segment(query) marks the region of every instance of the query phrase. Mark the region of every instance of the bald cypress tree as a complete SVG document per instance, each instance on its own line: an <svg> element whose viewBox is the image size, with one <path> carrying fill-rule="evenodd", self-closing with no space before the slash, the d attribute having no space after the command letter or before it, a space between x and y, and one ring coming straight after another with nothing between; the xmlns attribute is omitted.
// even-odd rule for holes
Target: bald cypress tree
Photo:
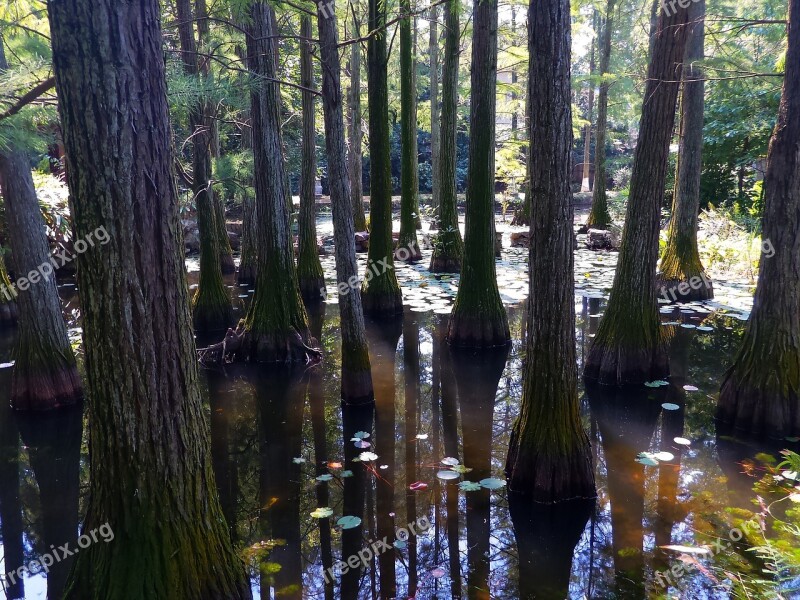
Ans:
<svg viewBox="0 0 800 600"><path fill-rule="evenodd" d="M639 384L665 376L668 371L667 355L660 334L660 325L656 297L656 271L660 209L663 200L668 156L687 32L688 9L669 4L661 7L654 32L638 140L635 152L625 225L616 272L609 302L587 357L584 373L586 378L610 385ZM595 191L600 186L596 180Z"/></svg>
<svg viewBox="0 0 800 600"><path fill-rule="evenodd" d="M745 434L756 436L783 437L800 435L800 289L800 151L800 15L800 0L790 0L789 7L788 43L784 81L777 123L770 143L764 185L765 204L762 225L762 238L771 242L775 249L774 256L762 255L752 311L740 349L722 384L718 402L718 415L725 424Z"/></svg>
<svg viewBox="0 0 800 600"><path fill-rule="evenodd" d="M581 423L578 404L574 300L573 209L570 185L572 134L570 70L570 17L569 0L532 0L529 7L529 74L528 91L531 101L530 139L537 142L531 154L532 219L529 264L531 297L529 304L521 412L513 429L506 467L510 490L527 495L540 502L553 502L595 495L594 478L589 441Z"/></svg>
<svg viewBox="0 0 800 600"><path fill-rule="evenodd" d="M89 531L107 523L115 533L115 542L93 544L78 554L63 598L82 599L181 598L195 600L214 598L245 599L252 597L244 567L232 546L217 497L210 457L210 447L198 382L185 272L167 100L159 5L155 0L122 3L111 0L66 0L49 4L54 70L65 149L70 161L68 175L74 231L79 239L103 226L110 238L101 251L82 252L76 259L82 313L86 372L90 410L90 490L84 530Z"/></svg>
<svg viewBox="0 0 800 600"><path fill-rule="evenodd" d="M469 166L467 183L465 247L460 282L448 330L448 342L458 346L483 347L501 346L510 342L510 336L507 315L501 300L496 280L495 253L495 200L494 196L497 44L497 31L498 17L496 0L485 0L474 5L472 51Z"/></svg>
<svg viewBox="0 0 800 600"><path fill-rule="evenodd" d="M367 231L367 224L364 210L362 176L362 141L363 137L362 124L361 95L361 48L359 43L353 43L350 47L350 85L348 98L349 146L347 158L351 192L352 210L354 217L355 231ZM351 3L353 13L352 26L352 36L355 40L361 36L361 26L358 15L361 5L357 0Z"/></svg>

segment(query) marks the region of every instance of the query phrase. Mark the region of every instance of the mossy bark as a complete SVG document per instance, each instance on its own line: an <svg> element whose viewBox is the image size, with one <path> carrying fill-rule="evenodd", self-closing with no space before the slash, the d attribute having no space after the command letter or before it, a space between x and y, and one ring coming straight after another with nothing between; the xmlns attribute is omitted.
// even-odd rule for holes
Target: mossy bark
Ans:
<svg viewBox="0 0 800 600"><path fill-rule="evenodd" d="M572 133L570 71L570 12L568 0L531 1L528 14L529 32L529 75L528 91L532 99L530 139L536 140L537 151L532 153L531 182L533 217L529 258L529 282L532 293L528 305L527 342L523 372L523 393L520 413L512 433L506 468L510 491L527 495L534 501L549 503L595 496L594 475L589 442L579 415L577 382L574 296L573 212L571 188L571 157Z"/></svg>
<svg viewBox="0 0 800 600"><path fill-rule="evenodd" d="M598 110L596 129L595 152L595 170L592 203L589 215L587 219L587 227L601 229L606 229L611 223L611 218L608 210L607 197L606 146L608 102L608 94L611 81L609 71L611 51L611 41L614 23L615 0L607 0L605 16L603 20L600 44L600 56L599 67L601 79L597 102Z"/></svg>
<svg viewBox="0 0 800 600"><path fill-rule="evenodd" d="M315 190L316 174L316 138L314 94L310 91L315 86L314 77L311 41L300 40L301 55L300 59L301 85L305 88L302 93L302 123L299 232L299 250L297 264L298 283L301 295L305 302L312 303L321 301L323 296L322 291L325 287L323 270L319 258L316 230ZM311 18L306 15L301 15L301 36L310 40L312 36Z"/></svg>
<svg viewBox="0 0 800 600"><path fill-rule="evenodd" d="M336 267L338 284L345 284L348 293L340 295L339 302L342 345L342 378L341 397L345 404L370 403L373 399L373 387L361 294L358 281L354 234L353 206L349 194L345 148L345 130L343 114L337 27L335 14L324 14L319 8L318 22L322 68L322 96L334 234Z"/></svg>
<svg viewBox="0 0 800 600"><path fill-rule="evenodd" d="M29 161L23 153L13 150L5 154L0 154L0 177L16 274L24 282L14 289L19 312L17 343L15 351L15 363L11 386L11 405L18 410L46 410L73 404L83 397L83 391L74 355L68 337L50 257L44 222L35 192ZM96 253L103 252L92 238L91 247L83 240L88 252ZM42 264L50 270L42 270ZM4 65L0 62L0 72Z"/></svg>
<svg viewBox="0 0 800 600"><path fill-rule="evenodd" d="M244 566L232 547L216 493L207 430L198 383L185 272L167 100L159 4L153 0L121 5L110 0L68 0L52 4L48 11L53 50L53 63L65 149L71 164L67 174L75 235L78 240L104 226L110 241L99 250L79 254L76 260L82 312L86 371L90 409L90 489L84 532L108 523L116 536L113 542L93 544L78 554L63 598L69 599L249 599L251 594Z"/></svg>
<svg viewBox="0 0 800 600"><path fill-rule="evenodd" d="M247 37L248 62L251 70L258 79L251 93L251 103L254 155L254 179L258 219L258 276L253 301L246 316L238 327L243 336L241 346L236 355L238 359L262 362L284 362L305 361L314 353L309 345L313 343L309 330L306 313L299 293L289 221L289 197L283 157L280 112L281 101L276 71L277 39L277 26L273 9L265 2L254 2L251 7L249 27Z"/></svg>
<svg viewBox="0 0 800 600"><path fill-rule="evenodd" d="M436 239L429 269L435 273L460 273L464 247L459 228L457 206L456 171L456 148L458 97L458 69L460 50L460 22L461 4L460 0L449 0L444 7L446 33L443 72L442 106L440 136L440 150L437 162L438 168L436 172L439 183L439 230Z"/></svg>
<svg viewBox="0 0 800 600"><path fill-rule="evenodd" d="M231 274L236 271L236 267L233 256L233 252L227 230L224 199L218 194L212 193L215 218L215 226L220 266L223 274ZM212 135L214 128L210 126L209 133L209 142L213 142L213 137Z"/></svg>
<svg viewBox="0 0 800 600"><path fill-rule="evenodd" d="M763 239L770 240L775 250L773 256L762 255L753 306L741 347L722 384L718 402L718 418L729 428L748 436L781 438L800 435L800 302L800 139L800 0L791 0L789 7L788 46L786 57L786 71L777 123L770 143L764 187L765 199L762 233Z"/></svg>
<svg viewBox="0 0 800 600"><path fill-rule="evenodd" d="M415 82L416 54L412 34L412 25L414 20L411 14L410 0L400 0L401 19L399 25L400 37L401 139L401 206L399 239L394 258L413 262L422 258L416 234L419 204L416 92Z"/></svg>
<svg viewBox="0 0 800 600"><path fill-rule="evenodd" d="M368 84L370 171L370 241L367 264L362 290L364 313L374 317L389 317L402 313L402 296L393 265L392 211L391 204L392 187L391 176L388 100L387 62L386 5L380 0L369 0L369 15L368 30L377 32L368 39Z"/></svg>
<svg viewBox="0 0 800 600"><path fill-rule="evenodd" d="M485 347L501 346L510 343L510 334L506 312L499 295L496 279L495 254L494 176L495 170L494 150L495 142L497 45L497 30L498 16L496 0L487 0L474 5L472 51L469 166L467 184L465 246L460 282L448 330L448 342L456 346Z"/></svg>
<svg viewBox="0 0 800 600"><path fill-rule="evenodd" d="M0 327L15 325L17 321L18 312L14 293L12 290L12 285L7 272L4 258L0 254Z"/></svg>
<svg viewBox="0 0 800 600"><path fill-rule="evenodd" d="M704 58L704 32L705 0L700 0L691 4L689 11L689 30L683 69L683 83L680 104L680 137L676 173L676 183L666 247L661 258L658 285L659 291L669 298L673 297L682 302L713 299L713 286L704 269L698 252L697 235L702 162L704 103L704 74L699 64Z"/></svg>
<svg viewBox="0 0 800 600"><path fill-rule="evenodd" d="M588 354L584 371L585 378L609 385L639 384L664 377L668 372L668 360L660 336L655 280L658 251L658 234L661 204L663 200L667 161L674 120L680 75L686 39L688 10L679 6L669 16L661 9L654 37L642 112L639 140L636 147L625 226L613 285L608 305ZM595 191L601 185L596 178Z"/></svg>
<svg viewBox="0 0 800 600"><path fill-rule="evenodd" d="M254 198L249 197L245 194L242 200L243 211L242 230L242 240L240 258L240 262L237 273L237 282L241 285L254 285L257 276L258 262L257 239L257 224L258 218L256 213L257 206Z"/></svg>
<svg viewBox="0 0 800 600"><path fill-rule="evenodd" d="M367 223L364 209L362 175L362 143L363 137L361 103L361 45L355 42L350 49L350 85L348 99L349 147L347 158L350 187L350 193L355 231L367 231ZM352 25L352 38L359 38L361 34L360 22L358 18L360 5L360 1L356 0L352 3L353 20Z"/></svg>

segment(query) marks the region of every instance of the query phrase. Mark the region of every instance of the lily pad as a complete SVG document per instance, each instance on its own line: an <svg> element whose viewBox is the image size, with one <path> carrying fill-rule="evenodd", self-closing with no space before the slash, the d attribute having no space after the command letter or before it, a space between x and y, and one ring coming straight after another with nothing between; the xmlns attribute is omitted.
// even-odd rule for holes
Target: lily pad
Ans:
<svg viewBox="0 0 800 600"><path fill-rule="evenodd" d="M354 476L353 475L353 471L351 470L345 470L341 472L340 477L345 478Z"/></svg>
<svg viewBox="0 0 800 600"><path fill-rule="evenodd" d="M460 464L451 467L451 470L461 474L467 473L473 470L473 469Z"/></svg>
<svg viewBox="0 0 800 600"><path fill-rule="evenodd" d="M422 491L428 489L428 484L424 482L421 481L417 481L409 485L409 489L413 491Z"/></svg>
<svg viewBox="0 0 800 600"><path fill-rule="evenodd" d="M459 474L453 471L448 469L449 470L441 470L437 472L437 478L444 480L452 480L457 479L461 476Z"/></svg>
<svg viewBox="0 0 800 600"><path fill-rule="evenodd" d="M306 462L306 459L302 457L296 457L292 459L294 464L301 464Z"/></svg>
<svg viewBox="0 0 800 600"><path fill-rule="evenodd" d="M673 454L669 452L664 451L654 454L654 458L659 461L667 462L672 460L675 458Z"/></svg>
<svg viewBox="0 0 800 600"><path fill-rule="evenodd" d="M416 437L416 439L420 440L424 440L428 439L428 434L417 434Z"/></svg>
<svg viewBox="0 0 800 600"><path fill-rule="evenodd" d="M363 431L360 431L355 433L353 439L352 437L351 441L356 441L354 440L369 438L371 433Z"/></svg>
<svg viewBox="0 0 800 600"><path fill-rule="evenodd" d="M700 391L698 390L700 389L693 385L684 385L683 388L686 391L693 392Z"/></svg>
<svg viewBox="0 0 800 600"><path fill-rule="evenodd" d="M680 445L685 446L689 446L691 445L691 441L689 439L681 437L675 437L673 441L677 444Z"/></svg>
<svg viewBox="0 0 800 600"><path fill-rule="evenodd" d="M10 362L0 363L0 369L4 369L9 368L14 366L15 362L16 361L14 361Z"/></svg>
<svg viewBox="0 0 800 600"><path fill-rule="evenodd" d="M318 476L315 479L320 482L325 482L329 481L333 479L333 476L330 474L322 474Z"/></svg>
<svg viewBox="0 0 800 600"><path fill-rule="evenodd" d="M459 489L463 491L468 492L476 491L480 490L482 486L478 483L470 481L463 481L458 484Z"/></svg>
<svg viewBox="0 0 800 600"><path fill-rule="evenodd" d="M486 489L493 490L500 489L506 485L506 481L496 478L486 478L479 481L480 486Z"/></svg>
<svg viewBox="0 0 800 600"><path fill-rule="evenodd" d="M407 542L403 540L395 540L393 544L395 548L399 549L403 549L407 547Z"/></svg>
<svg viewBox="0 0 800 600"><path fill-rule="evenodd" d="M677 410L680 408L679 405L672 403L664 403L661 405L663 409L671 411Z"/></svg>
<svg viewBox="0 0 800 600"><path fill-rule="evenodd" d="M377 460L378 457L379 456L372 452L363 452L359 454L358 458L363 462L368 462L372 461Z"/></svg>
<svg viewBox="0 0 800 600"><path fill-rule="evenodd" d="M333 510L328 507L320 507L310 513L310 516L314 518L321 519L327 518L333 515Z"/></svg>
<svg viewBox="0 0 800 600"><path fill-rule="evenodd" d="M657 466L659 463L654 454L647 452L642 452L637 455L636 462L648 466Z"/></svg>
<svg viewBox="0 0 800 600"><path fill-rule="evenodd" d="M655 388L668 385L670 384L666 381L662 380L654 380L656 381L648 382L643 383L646 387Z"/></svg>
<svg viewBox="0 0 800 600"><path fill-rule="evenodd" d="M441 462L442 464L450 466L454 466L459 464L459 460L455 458L451 457L445 457Z"/></svg>
<svg viewBox="0 0 800 600"><path fill-rule="evenodd" d="M344 516L337 520L337 525L341 526L343 530L344 529L351 529L356 527L362 523L362 519L356 516L351 516L347 515L349 516Z"/></svg>
<svg viewBox="0 0 800 600"><path fill-rule="evenodd" d="M365 449L371 447L371 443L363 440L358 440L354 442L354 446L357 448L361 449Z"/></svg>

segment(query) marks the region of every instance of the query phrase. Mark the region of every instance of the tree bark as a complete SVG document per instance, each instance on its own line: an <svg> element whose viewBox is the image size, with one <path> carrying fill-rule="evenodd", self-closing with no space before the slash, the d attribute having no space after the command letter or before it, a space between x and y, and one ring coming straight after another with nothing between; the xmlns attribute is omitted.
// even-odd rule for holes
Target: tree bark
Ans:
<svg viewBox="0 0 800 600"><path fill-rule="evenodd" d="M577 385L574 291L573 216L571 181L572 126L570 73L571 41L569 0L533 0L529 6L529 74L528 92L532 100L530 139L536 140L536 151L531 154L532 219L529 258L529 282L532 292L529 303L521 412L513 428L506 469L510 491L532 497L533 501L549 503L595 496L594 475L589 441L580 420Z"/></svg>
<svg viewBox="0 0 800 600"><path fill-rule="evenodd" d="M251 598L246 572L230 541L215 490L207 431L198 384L181 238L158 3L154 0L120 4L111 0L66 0L48 5L54 68L65 147L69 162L68 177L75 234L78 239L104 227L110 240L103 248L77 255L90 412L90 491L88 511L83 526L86 532L108 522L116 536L113 543L93 544L78 555L64 596L67 600L104 597L108 599L153 598Z"/></svg>
<svg viewBox="0 0 800 600"><path fill-rule="evenodd" d="M16 324L18 315L17 304L15 297L11 290L11 282L6 268L4 256L0 254L0 328L8 326L12 326Z"/></svg>
<svg viewBox="0 0 800 600"><path fill-rule="evenodd" d="M689 11L689 31L684 60L682 93L680 103L681 110L679 151L676 172L676 183L666 247L661 258L659 280L661 292L686 302L713 298L713 287L706 274L700 259L697 243L697 234L702 162L704 108L704 73L699 63L704 59L704 35L705 1L699 0L691 4ZM699 281L703 285L691 285Z"/></svg>
<svg viewBox="0 0 800 600"><path fill-rule="evenodd" d="M277 27L274 11L268 4L259 1L252 4L247 38L248 60L251 72L258 79L251 93L251 103L254 155L254 179L258 219L258 274L255 294L247 315L238 327L243 340L236 354L239 359L262 362L285 362L306 361L320 356L320 352L308 347L313 343L308 327L307 316L299 293L289 221L289 196L283 158L280 113L281 102L276 70L277 64Z"/></svg>
<svg viewBox="0 0 800 600"><path fill-rule="evenodd" d="M355 231L367 231L367 224L364 210L362 176L362 142L363 136L361 106L361 48L359 43L352 43L351 47L350 64L350 85L348 102L349 122L349 139L348 168L351 191L350 189ZM361 36L360 23L354 13L352 38L357 39ZM357 0L352 5L355 14L360 5Z"/></svg>
<svg viewBox="0 0 800 600"><path fill-rule="evenodd" d="M411 15L411 0L400 0L401 19L399 24L400 36L400 79L401 111L401 206L399 239L395 255L395 259L413 262L422 258L416 234L419 202L416 93L416 54L412 34L412 24L415 20Z"/></svg>
<svg viewBox="0 0 800 600"><path fill-rule="evenodd" d="M688 10L678 5L673 12L671 5L661 9L654 39L642 112L639 137L634 156L633 171L624 232L614 281L608 305L588 354L584 374L587 379L610 385L637 384L664 377L668 372L668 362L660 331L660 323L656 299L655 274L658 255L658 236L661 204L663 200L666 171L686 37ZM595 191L601 185L596 178Z"/></svg>
<svg viewBox="0 0 800 600"><path fill-rule="evenodd" d="M4 393L0 403L0 523L2 523L2 547L5 579L2 584L8 598L25 598L24 581L21 577L11 580L9 574L13 573L25 564L23 515L20 493L21 484L20 461L20 446L19 433L14 414L9 405L9 397ZM3 391L10 388L10 374L2 374L0 378Z"/></svg>
<svg viewBox="0 0 800 600"><path fill-rule="evenodd" d="M495 168L494 152L495 142L497 45L498 12L496 0L487 0L474 5L472 52L469 166L467 182L465 248L459 288L449 326L448 341L455 346L486 347L501 346L509 343L510 337L507 315L499 294L496 279L495 254L494 178Z"/></svg>
<svg viewBox="0 0 800 600"><path fill-rule="evenodd" d="M314 75L311 44L312 28L310 16L301 15L301 36L307 39L299 41L301 51L300 62L302 94L302 125L299 232L299 251L297 265L297 276L301 295L306 302L318 302L322 299L325 286L323 270L319 258L316 230L315 192L316 172L316 139L314 94L310 91L314 88Z"/></svg>
<svg viewBox="0 0 800 600"><path fill-rule="evenodd" d="M429 48L430 70L430 86L429 90L431 105L430 109L431 119L431 161L432 183L432 205L438 217L439 212L441 183L439 176L439 168L441 153L441 133L439 91L440 76L439 69L439 42L438 19L439 11L438 6L431 6L429 17Z"/></svg>
<svg viewBox="0 0 800 600"><path fill-rule="evenodd" d="M800 279L800 25L800 0L791 0L789 6L788 47L786 55L786 69L777 123L770 143L764 187L765 200L762 233L763 240L770 240L775 252L772 257L762 254L753 306L740 350L722 384L718 404L718 416L723 423L739 432L753 436L783 437L800 435Z"/></svg>
<svg viewBox="0 0 800 600"><path fill-rule="evenodd" d="M611 223L611 218L608 210L607 199L606 147L608 96L610 82L609 73L611 45L614 23L615 0L607 0L606 13L602 28L600 44L600 61L599 65L601 80L598 96L597 108L598 112L595 139L595 171L591 211L587 219L587 227L606 229Z"/></svg>
<svg viewBox="0 0 800 600"><path fill-rule="evenodd" d="M368 39L368 89L370 176L370 241L367 266L362 289L364 312L372 317L389 317L402 313L402 295L393 266L392 213L391 198L392 192L388 103L386 9L386 4L381 0L369 0L369 13L368 30L377 32Z"/></svg>
<svg viewBox="0 0 800 600"><path fill-rule="evenodd" d="M211 136L210 131L211 119L207 118L208 102L201 100L189 109L189 129L191 133L193 166L192 192L196 207L201 250L199 282L192 300L193 323L196 330L203 332L224 330L234 321L231 300L223 282L220 255L221 250L218 239L212 180ZM184 72L200 81L205 78L199 66L193 22L191 0L177 0L176 5L180 43Z"/></svg>
<svg viewBox="0 0 800 600"><path fill-rule="evenodd" d="M591 139L594 98L594 89L596 36L592 38L590 54L589 77L588 103L587 112L587 123L584 127L584 147L581 192L590 192L592 188L590 184L591 175L590 171L591 149ZM598 20L598 13L595 7L592 13L592 22L595 33Z"/></svg>
<svg viewBox="0 0 800 600"><path fill-rule="evenodd" d="M456 143L458 112L458 69L460 50L460 22L461 0L450 0L445 5L444 11L446 32L443 74L442 108L440 134L440 150L438 160L438 169L434 178L439 180L439 231L436 238L429 268L431 272L460 273L464 248L458 221L456 175L457 148Z"/></svg>
<svg viewBox="0 0 800 600"><path fill-rule="evenodd" d="M354 234L353 207L349 193L345 147L345 129L343 117L343 101L341 89L336 17L331 5L329 14L325 14L319 8L318 21L322 70L322 96L331 201L334 224L335 259L338 285L344 285L348 293L340 294L339 301L342 344L342 382L341 395L344 404L355 404L373 401L373 387L363 311L361 292L359 288Z"/></svg>

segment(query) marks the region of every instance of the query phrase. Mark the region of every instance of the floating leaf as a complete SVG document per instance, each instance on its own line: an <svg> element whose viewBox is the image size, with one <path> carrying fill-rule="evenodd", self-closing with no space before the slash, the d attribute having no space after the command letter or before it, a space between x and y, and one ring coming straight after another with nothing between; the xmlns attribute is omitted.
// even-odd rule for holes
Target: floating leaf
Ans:
<svg viewBox="0 0 800 600"><path fill-rule="evenodd" d="M361 449L365 449L370 447L372 443L362 440L358 440L354 442L355 447Z"/></svg>
<svg viewBox="0 0 800 600"><path fill-rule="evenodd" d="M333 510L328 507L320 507L310 513L310 516L314 518L321 519L327 518L333 515Z"/></svg>
<svg viewBox="0 0 800 600"><path fill-rule="evenodd" d="M441 470L437 472L437 478L444 480L450 480L457 479L461 476L459 474L451 470Z"/></svg>
<svg viewBox="0 0 800 600"><path fill-rule="evenodd" d="M685 391L694 392L699 391L699 388L695 387L697 386L689 385L684 385L683 388Z"/></svg>
<svg viewBox="0 0 800 600"><path fill-rule="evenodd" d="M368 462L372 461L377 460L378 456L374 453L370 452L362 452L358 457L359 460L364 462Z"/></svg>
<svg viewBox="0 0 800 600"><path fill-rule="evenodd" d="M696 325L687 323L682 323L681 326L682 328L689 329L695 329L696 327Z"/></svg>
<svg viewBox="0 0 800 600"><path fill-rule="evenodd" d="M301 464L306 462L306 459L302 457L296 457L292 459L294 464Z"/></svg>
<svg viewBox="0 0 800 600"><path fill-rule="evenodd" d="M673 441L677 444L679 445L688 446L692 443L689 439L681 437L675 437Z"/></svg>
<svg viewBox="0 0 800 600"><path fill-rule="evenodd" d="M459 464L459 460L455 458L451 457L445 457L441 462L442 464L450 466L454 466Z"/></svg>
<svg viewBox="0 0 800 600"><path fill-rule="evenodd" d="M493 490L500 489L506 485L506 481L496 478L486 478L479 481L480 486L486 489Z"/></svg>
<svg viewBox="0 0 800 600"><path fill-rule="evenodd" d="M663 451L655 454L654 453L654 458L659 461L667 462L672 460L674 459L674 455L672 453Z"/></svg>
<svg viewBox="0 0 800 600"><path fill-rule="evenodd" d="M361 431L360 431L355 433L353 439L352 437L351 441L355 441L359 439L363 439L371 437L369 432Z"/></svg>
<svg viewBox="0 0 800 600"><path fill-rule="evenodd" d="M388 465L381 465L378 467L382 470L388 469Z"/></svg>
<svg viewBox="0 0 800 600"><path fill-rule="evenodd" d="M345 470L341 472L340 476L343 478L352 477L353 475L353 471L349 470Z"/></svg>
<svg viewBox="0 0 800 600"><path fill-rule="evenodd" d="M0 363L0 369L4 369L9 368L14 366L15 362L16 361L14 361L10 362Z"/></svg>
<svg viewBox="0 0 800 600"><path fill-rule="evenodd" d="M338 469L342 468L342 463L338 462L330 462L326 465L330 468L334 469Z"/></svg>
<svg viewBox="0 0 800 600"><path fill-rule="evenodd" d="M420 491L425 490L428 488L428 484L424 482L420 481L418 481L409 485L409 489L413 491Z"/></svg>
<svg viewBox="0 0 800 600"><path fill-rule="evenodd" d="M636 462L648 466L656 466L659 464L654 454L647 452L642 452L637 455Z"/></svg>
<svg viewBox="0 0 800 600"><path fill-rule="evenodd" d="M473 470L473 469L460 464L451 467L451 470L461 474L467 473Z"/></svg>
<svg viewBox="0 0 800 600"><path fill-rule="evenodd" d="M655 388L668 385L670 384L666 381L662 380L655 380L651 382L645 382L645 387Z"/></svg>
<svg viewBox="0 0 800 600"><path fill-rule="evenodd" d="M458 484L459 489L466 492L477 491L481 489L481 485L478 483L470 481L463 481Z"/></svg>
<svg viewBox="0 0 800 600"><path fill-rule="evenodd" d="M333 476L330 474L322 474L318 476L315 479L320 482L325 482L329 481L333 479Z"/></svg>
<svg viewBox="0 0 800 600"><path fill-rule="evenodd" d="M407 542L403 540L395 540L394 544L393 544L395 548L399 549L403 549L407 547Z"/></svg>
<svg viewBox="0 0 800 600"><path fill-rule="evenodd" d="M343 530L344 529L351 529L356 527L362 523L362 519L356 516L344 516L337 520L337 525L341 526Z"/></svg>
<svg viewBox="0 0 800 600"><path fill-rule="evenodd" d="M698 326L696 329L698 330L696 331L707 332L713 331L713 328L708 326Z"/></svg>
<svg viewBox="0 0 800 600"><path fill-rule="evenodd" d="M660 546L660 548L686 554L710 554L711 552L709 548L703 547L697 547L681 545L667 545L663 546Z"/></svg>
<svg viewBox="0 0 800 600"><path fill-rule="evenodd" d="M663 409L671 411L680 409L679 405L672 403L664 403L661 405Z"/></svg>
<svg viewBox="0 0 800 600"><path fill-rule="evenodd" d="M416 437L416 439L420 440L424 440L428 439L428 434L417 434Z"/></svg>

